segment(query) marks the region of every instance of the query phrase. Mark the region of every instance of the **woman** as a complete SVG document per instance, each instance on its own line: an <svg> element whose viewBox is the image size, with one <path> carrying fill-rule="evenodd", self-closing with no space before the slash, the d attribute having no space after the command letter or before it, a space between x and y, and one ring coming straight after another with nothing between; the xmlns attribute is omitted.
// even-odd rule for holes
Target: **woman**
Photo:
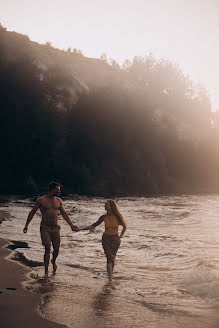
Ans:
<svg viewBox="0 0 219 328"><path fill-rule="evenodd" d="M126 230L127 226L126 222L119 209L115 201L110 199L105 202L105 208L107 213L103 215L93 224L79 230L92 230L99 225L104 221L105 225L105 231L102 237L102 244L105 254L107 258L107 270L110 286L112 283L112 278L114 267L116 254L120 245L120 241L124 234ZM123 228L119 236L118 234L119 230L119 225L122 225Z"/></svg>

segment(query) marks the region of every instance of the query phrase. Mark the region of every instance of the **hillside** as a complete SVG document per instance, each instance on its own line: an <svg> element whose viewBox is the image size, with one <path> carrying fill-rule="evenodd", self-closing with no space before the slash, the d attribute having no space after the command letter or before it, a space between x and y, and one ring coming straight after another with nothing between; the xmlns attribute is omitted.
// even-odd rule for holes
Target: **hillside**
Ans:
<svg viewBox="0 0 219 328"><path fill-rule="evenodd" d="M1 163L1 180L4 193L37 193L51 180L58 180L64 184L66 192L101 195L137 195L202 191L217 191L219 186L217 176L219 161L217 145L219 140L218 115L212 113L209 99L205 90L185 77L178 67L165 60L157 60L151 55L144 57L136 57L131 61L126 61L121 68L115 61L107 62L105 58L99 59L87 58L77 49L65 51L53 48L49 43L44 45L33 42L26 36L6 30L0 25L0 74L1 144L3 159Z"/></svg>

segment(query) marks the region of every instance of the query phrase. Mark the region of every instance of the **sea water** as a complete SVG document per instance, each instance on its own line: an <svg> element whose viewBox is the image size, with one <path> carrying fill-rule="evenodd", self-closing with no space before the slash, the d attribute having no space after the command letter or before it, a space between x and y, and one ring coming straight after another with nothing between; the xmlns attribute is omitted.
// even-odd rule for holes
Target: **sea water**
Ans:
<svg viewBox="0 0 219 328"><path fill-rule="evenodd" d="M9 213L10 217L2 222L0 226L1 237L15 242L20 241L28 243L19 245L16 251L20 253L22 260L32 267L32 282L27 286L34 291L41 292L43 296L40 310L45 316L54 321L76 328L116 327L127 328L139 327L156 328L160 327L169 328L217 328L219 324L219 195L183 195L181 196L167 196L152 198L119 198L117 202L128 224L128 228L122 240L116 259L114 278L115 289L111 289L107 284L106 261L101 242L101 238L104 228L103 224L97 227L94 233L83 231L74 233L60 215L59 222L61 229L61 246L59 256L57 260L58 268L56 275L51 274L47 282L43 278L43 268L42 264L44 251L41 241L39 230L41 215L37 212L29 226L27 235L22 232L28 214L33 204L30 199L20 200L13 198L0 208ZM80 227L93 223L104 213L104 199L98 198L75 197L64 200L64 205L73 222Z"/></svg>

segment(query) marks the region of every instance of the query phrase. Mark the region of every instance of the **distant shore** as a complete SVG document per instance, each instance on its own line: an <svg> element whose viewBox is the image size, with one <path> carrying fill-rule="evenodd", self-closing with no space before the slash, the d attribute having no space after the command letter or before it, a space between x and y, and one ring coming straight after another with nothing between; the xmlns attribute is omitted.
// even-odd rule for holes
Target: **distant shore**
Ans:
<svg viewBox="0 0 219 328"><path fill-rule="evenodd" d="M181 189L183 190L177 191L177 190L169 192L147 193L136 193L130 194L132 193L106 194L101 193L89 194L91 193L85 194L75 194L70 191L66 191L62 192L61 198L68 200L70 199L77 200L84 198L128 198L143 197L147 198L154 197L177 196L188 195L202 195L215 194L219 194L219 189L211 189L202 187L204 188ZM42 195L47 193L47 189L34 194L0 194L0 204L2 208L5 204L12 199L16 199L20 200L25 199L30 199L34 200L38 197Z"/></svg>
<svg viewBox="0 0 219 328"><path fill-rule="evenodd" d="M10 243L0 237L0 268L1 266L0 275L0 318L1 326L5 328L19 327L44 328L64 328L65 326L57 324L42 317L37 309L40 303L41 294L33 294L24 288L24 282L28 280L27 274L31 271L26 266L10 260L10 255L12 252L5 247Z"/></svg>

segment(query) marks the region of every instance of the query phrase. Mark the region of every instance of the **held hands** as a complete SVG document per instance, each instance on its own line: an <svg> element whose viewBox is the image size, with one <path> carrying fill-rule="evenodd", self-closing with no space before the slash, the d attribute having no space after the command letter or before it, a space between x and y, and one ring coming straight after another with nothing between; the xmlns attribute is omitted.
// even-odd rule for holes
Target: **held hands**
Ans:
<svg viewBox="0 0 219 328"><path fill-rule="evenodd" d="M71 228L73 232L78 232L83 230L90 230L90 234L92 232L94 232L95 228L91 227L93 228L88 227L91 228L89 229L87 227L83 228L79 228L75 225L72 225ZM23 233L27 233L28 228L26 225L23 230Z"/></svg>
<svg viewBox="0 0 219 328"><path fill-rule="evenodd" d="M77 232L84 230L83 228L78 228L78 227L74 225L74 226L71 227L72 231Z"/></svg>
<svg viewBox="0 0 219 328"><path fill-rule="evenodd" d="M72 231L77 232L81 229L77 229L79 228L75 225L72 225L71 227Z"/></svg>
<svg viewBox="0 0 219 328"><path fill-rule="evenodd" d="M91 233L95 232L95 228L91 226L87 226L87 227L78 228L80 229L77 231L82 231L89 230L89 233Z"/></svg>

